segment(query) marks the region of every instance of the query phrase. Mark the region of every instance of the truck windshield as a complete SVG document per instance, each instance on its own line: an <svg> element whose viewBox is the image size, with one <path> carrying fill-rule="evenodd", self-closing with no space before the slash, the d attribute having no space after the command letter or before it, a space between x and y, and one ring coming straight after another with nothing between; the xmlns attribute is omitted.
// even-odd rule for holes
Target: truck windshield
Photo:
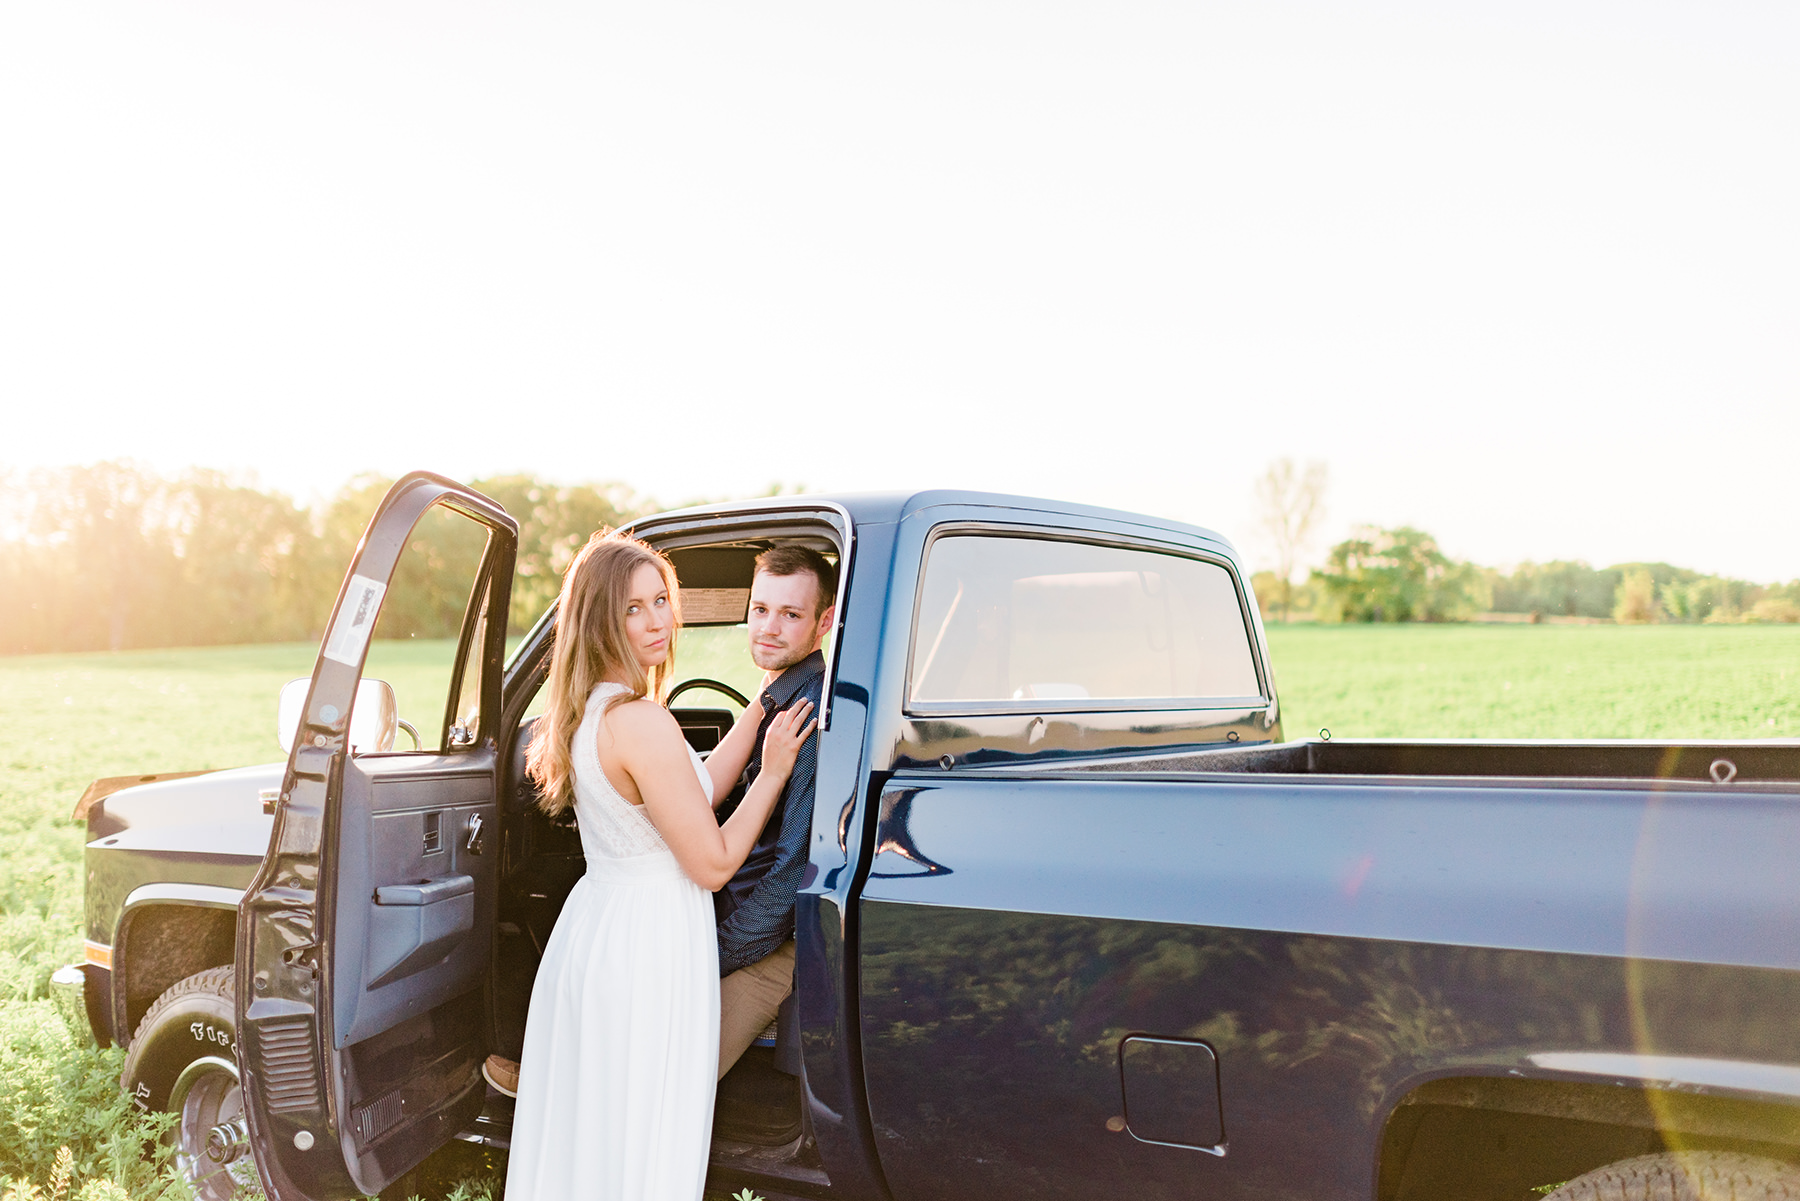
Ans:
<svg viewBox="0 0 1800 1201"><path fill-rule="evenodd" d="M1260 693L1245 620L1231 576L1224 566L1196 559L1129 548L1023 537L952 535L937 538L929 552L914 634L909 702L935 706L958 702L1014 703L1026 708L1078 708L1083 701L1145 701L1149 707L1169 707L1171 702L1214 704L1257 697Z"/></svg>

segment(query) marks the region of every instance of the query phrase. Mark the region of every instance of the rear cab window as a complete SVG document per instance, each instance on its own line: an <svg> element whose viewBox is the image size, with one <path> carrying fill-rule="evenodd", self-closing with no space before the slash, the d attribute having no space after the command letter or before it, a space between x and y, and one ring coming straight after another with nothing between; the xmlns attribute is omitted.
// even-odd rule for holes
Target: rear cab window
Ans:
<svg viewBox="0 0 1800 1201"><path fill-rule="evenodd" d="M1264 704L1250 634L1236 581L1225 566L1207 559L1132 547L1051 538L952 532L935 537L928 549L915 620L905 707L912 714L1221 708Z"/></svg>

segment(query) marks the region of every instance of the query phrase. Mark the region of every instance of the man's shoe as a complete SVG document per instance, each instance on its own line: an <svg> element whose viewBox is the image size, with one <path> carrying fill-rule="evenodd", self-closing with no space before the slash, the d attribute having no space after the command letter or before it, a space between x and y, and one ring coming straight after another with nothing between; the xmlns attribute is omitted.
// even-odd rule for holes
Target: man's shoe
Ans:
<svg viewBox="0 0 1800 1201"><path fill-rule="evenodd" d="M515 1062L496 1055L489 1055L482 1066L482 1074L489 1085L499 1092L511 1098L516 1098L519 1079L519 1064Z"/></svg>

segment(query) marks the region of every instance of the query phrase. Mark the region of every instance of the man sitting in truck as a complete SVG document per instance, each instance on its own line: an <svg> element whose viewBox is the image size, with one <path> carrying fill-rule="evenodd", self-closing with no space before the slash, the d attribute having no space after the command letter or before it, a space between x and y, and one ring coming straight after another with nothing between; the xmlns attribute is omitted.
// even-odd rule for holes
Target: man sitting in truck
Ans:
<svg viewBox="0 0 1800 1201"><path fill-rule="evenodd" d="M715 896L721 978L720 1080L775 1019L781 1004L792 991L795 961L795 900L807 859L813 814L818 740L815 736L802 746L786 787L742 868ZM834 617L837 581L835 568L820 553L800 545L779 545L758 555L748 606L747 624L751 659L765 671L761 701L764 713L743 785L746 789L760 772L763 736L777 714L806 700L821 711L825 661L819 647ZM518 1063L494 1054L483 1065L483 1075L499 1092L516 1097ZM722 806L720 820L730 813Z"/></svg>

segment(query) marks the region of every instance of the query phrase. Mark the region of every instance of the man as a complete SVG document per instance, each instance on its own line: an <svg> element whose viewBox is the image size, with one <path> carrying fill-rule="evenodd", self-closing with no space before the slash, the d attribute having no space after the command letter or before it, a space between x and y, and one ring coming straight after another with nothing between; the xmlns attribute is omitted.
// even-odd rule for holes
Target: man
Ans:
<svg viewBox="0 0 1800 1201"><path fill-rule="evenodd" d="M781 1003L792 990L795 960L795 898L807 862L814 800L818 737L803 744L782 795L746 861L733 878L715 894L721 979L720 1080L775 1018ZM777 714L806 700L820 713L825 663L819 647L835 616L836 571L822 555L803 546L783 545L764 552L756 560L747 618L750 656L765 673L761 701L764 713L743 783L746 789L760 773L763 738ZM518 1064L495 1054L483 1065L483 1074L494 1087L509 1096L516 1095Z"/></svg>
<svg viewBox="0 0 1800 1201"><path fill-rule="evenodd" d="M759 839L735 876L715 895L721 975L721 1033L719 1073L720 1079L775 1017L780 1004L792 990L795 955L795 899L808 858L819 738L803 743L785 789ZM752 660L766 672L761 700L765 715L745 777L746 787L760 771L763 734L778 713L806 700L821 714L824 660L819 648L835 613L836 573L828 561L811 549L791 545L772 548L757 558L747 620Z"/></svg>

